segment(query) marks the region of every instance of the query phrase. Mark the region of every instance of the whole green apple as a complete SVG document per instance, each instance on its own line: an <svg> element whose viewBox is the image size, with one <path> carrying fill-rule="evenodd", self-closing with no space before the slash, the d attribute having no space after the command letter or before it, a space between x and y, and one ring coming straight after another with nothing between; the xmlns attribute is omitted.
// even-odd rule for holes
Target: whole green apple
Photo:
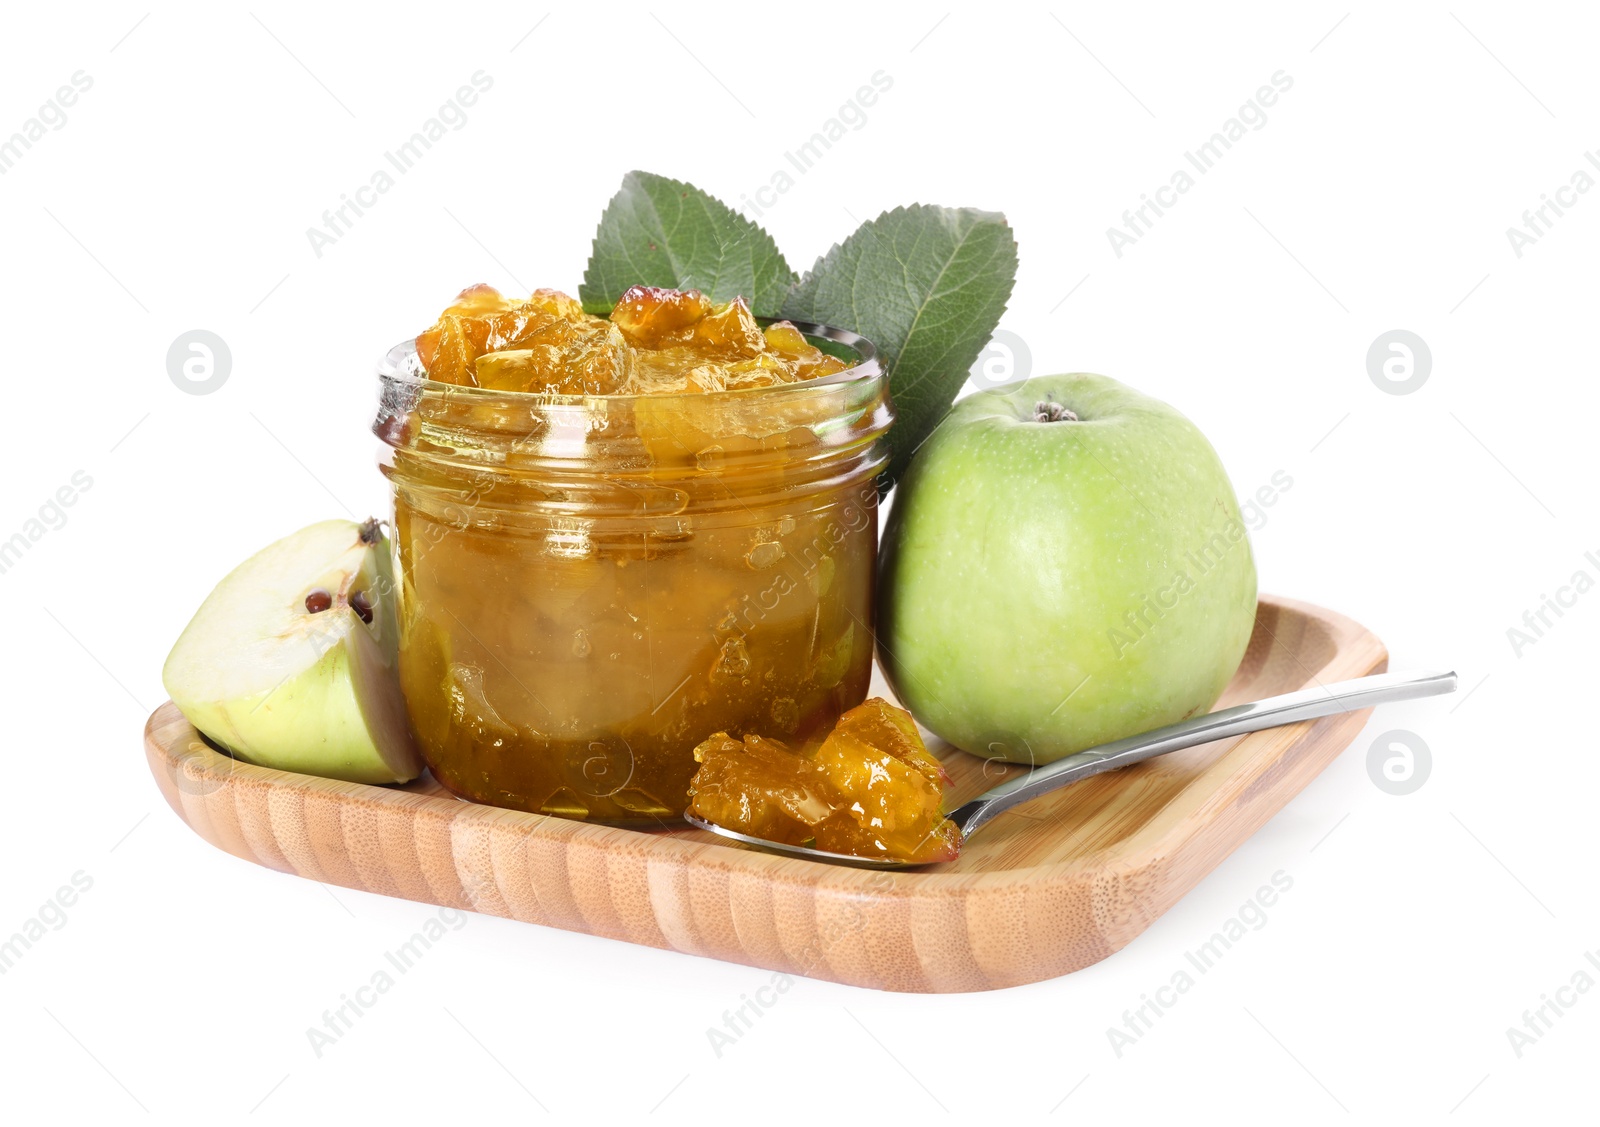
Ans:
<svg viewBox="0 0 1600 1127"><path fill-rule="evenodd" d="M1232 677L1250 640L1256 611L1256 567L1232 486L1214 449L1195 426L1174 408L1101 375L1042 376L959 400L918 454L896 490L882 544L877 629L880 662L894 691L928 729L971 754L1039 764L1209 710Z"/></svg>

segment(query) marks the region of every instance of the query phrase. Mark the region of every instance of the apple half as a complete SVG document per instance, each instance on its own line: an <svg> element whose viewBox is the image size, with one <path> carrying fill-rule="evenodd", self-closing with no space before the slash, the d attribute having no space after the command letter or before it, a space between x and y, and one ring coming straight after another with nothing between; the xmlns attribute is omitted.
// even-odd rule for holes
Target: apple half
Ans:
<svg viewBox="0 0 1600 1127"><path fill-rule="evenodd" d="M183 714L200 732L241 760L271 768L362 783L395 783L417 778L424 766L408 724L396 671L397 625L390 548L379 523L332 520L314 524L270 545L236 568L213 589L175 644L163 668L164 687Z"/></svg>

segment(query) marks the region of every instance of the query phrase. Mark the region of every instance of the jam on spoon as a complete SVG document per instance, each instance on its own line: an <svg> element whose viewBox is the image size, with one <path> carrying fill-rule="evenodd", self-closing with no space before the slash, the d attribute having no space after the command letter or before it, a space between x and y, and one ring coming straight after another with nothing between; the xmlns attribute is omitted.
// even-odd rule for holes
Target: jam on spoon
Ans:
<svg viewBox="0 0 1600 1127"><path fill-rule="evenodd" d="M695 759L701 765L692 782L690 813L721 827L767 840L855 856L921 864L953 860L960 850L961 832L942 812L945 787L949 781L938 759L927 752L910 713L875 697L844 713L831 733L816 747L797 749L781 741L749 733L738 739L720 731L695 747Z"/></svg>

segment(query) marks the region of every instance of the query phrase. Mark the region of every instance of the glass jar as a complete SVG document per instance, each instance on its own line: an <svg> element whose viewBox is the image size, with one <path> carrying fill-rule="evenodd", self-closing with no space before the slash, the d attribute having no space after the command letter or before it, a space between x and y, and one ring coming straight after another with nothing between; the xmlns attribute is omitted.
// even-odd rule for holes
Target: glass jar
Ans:
<svg viewBox="0 0 1600 1127"><path fill-rule="evenodd" d="M854 366L818 381L745 390L648 396L553 397L449 385L427 380L410 342L393 349L380 365L380 408L373 430L386 443L380 466L392 485L400 637L399 670L410 719L433 775L449 790L472 801L605 823L640 826L675 822L685 808L695 745L718 730L802 740L822 733L866 696L871 670L878 483L893 408L871 344L845 331L802 324L810 341Z"/></svg>

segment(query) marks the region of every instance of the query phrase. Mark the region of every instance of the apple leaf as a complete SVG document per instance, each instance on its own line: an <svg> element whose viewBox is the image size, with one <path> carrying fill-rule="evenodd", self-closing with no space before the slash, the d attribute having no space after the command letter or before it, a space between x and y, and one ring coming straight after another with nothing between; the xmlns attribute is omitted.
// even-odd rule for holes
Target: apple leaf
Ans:
<svg viewBox="0 0 1600 1127"><path fill-rule="evenodd" d="M832 248L792 289L782 307L782 316L853 330L875 343L888 374L897 418L888 435L891 458L881 486L886 491L903 475L911 456L943 418L998 323L1014 286L1017 263L1016 241L1002 214L915 204L884 213Z"/></svg>
<svg viewBox="0 0 1600 1127"><path fill-rule="evenodd" d="M579 294L586 311L605 316L628 287L643 284L679 289L698 289L718 303L743 295L756 315L775 316L796 275L765 230L718 200L690 184L642 171L631 171L603 212Z"/></svg>

